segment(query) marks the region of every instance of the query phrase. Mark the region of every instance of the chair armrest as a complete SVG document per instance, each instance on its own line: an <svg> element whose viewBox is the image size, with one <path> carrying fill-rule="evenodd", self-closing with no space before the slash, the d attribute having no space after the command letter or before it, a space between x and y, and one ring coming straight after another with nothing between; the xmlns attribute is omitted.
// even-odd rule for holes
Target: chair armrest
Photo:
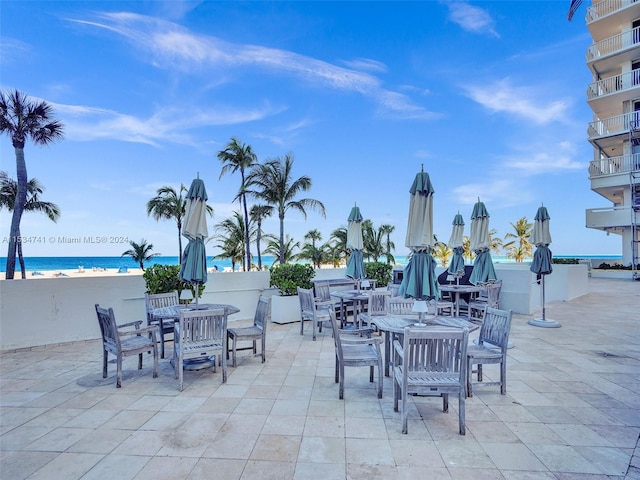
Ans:
<svg viewBox="0 0 640 480"><path fill-rule="evenodd" d="M146 333L150 333L153 337L155 341L156 332L159 332L159 326L155 325L150 326L133 330L118 332L119 336L123 337L124 336L137 336Z"/></svg>
<svg viewBox="0 0 640 480"><path fill-rule="evenodd" d="M365 338L361 337L353 338L347 338L341 337L340 340L342 344L348 344L352 345L361 344L369 344L373 345L378 344L378 345L382 344L383 340L381 337Z"/></svg>
<svg viewBox="0 0 640 480"><path fill-rule="evenodd" d="M139 329L139 326L144 322L140 320L136 320L138 321L129 322L127 323L121 324L117 326L118 330L122 328L134 326L137 329Z"/></svg>
<svg viewBox="0 0 640 480"><path fill-rule="evenodd" d="M395 340L393 345L395 354L400 358L403 359L404 357L403 344L402 346L398 340Z"/></svg>

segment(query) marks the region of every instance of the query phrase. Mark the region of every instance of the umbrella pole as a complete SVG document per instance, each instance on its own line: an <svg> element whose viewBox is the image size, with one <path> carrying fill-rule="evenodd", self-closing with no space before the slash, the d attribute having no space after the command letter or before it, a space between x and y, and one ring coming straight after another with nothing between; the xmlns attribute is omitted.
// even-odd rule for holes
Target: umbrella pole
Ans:
<svg viewBox="0 0 640 480"><path fill-rule="evenodd" d="M556 321L546 318L545 299L545 279L546 275L542 274L541 288L542 312L542 318L529 320L527 323L533 326L547 328L558 328L562 326Z"/></svg>

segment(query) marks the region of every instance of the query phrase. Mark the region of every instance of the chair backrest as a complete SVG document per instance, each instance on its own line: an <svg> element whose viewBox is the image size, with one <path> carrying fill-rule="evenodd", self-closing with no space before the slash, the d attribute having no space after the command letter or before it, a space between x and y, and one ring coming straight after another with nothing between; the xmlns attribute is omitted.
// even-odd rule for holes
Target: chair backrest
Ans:
<svg viewBox="0 0 640 480"><path fill-rule="evenodd" d="M335 348L336 357L337 357L340 363L343 363L343 352L340 334L341 332L337 322L337 319L334 310L330 310L329 314L331 321L332 328Z"/></svg>
<svg viewBox="0 0 640 480"><path fill-rule="evenodd" d="M395 297L399 296L399 292L400 284L396 284L390 283L387 286L387 290L391 292L391 296L394 297Z"/></svg>
<svg viewBox="0 0 640 480"><path fill-rule="evenodd" d="M387 315L387 305L391 296L391 291L369 291L369 297L367 307L367 311L370 316L381 315Z"/></svg>
<svg viewBox="0 0 640 480"><path fill-rule="evenodd" d="M426 381L437 381L438 377L443 378L450 378L452 373L460 374L460 381L463 386L466 379L465 373L466 365L466 354L468 339L468 329L440 327L436 328L412 327L405 327L403 350L403 375L416 380L420 379Z"/></svg>
<svg viewBox="0 0 640 480"><path fill-rule="evenodd" d="M167 293L155 294L145 294L145 302L147 313L154 309L171 306L178 305L179 303L179 299L178 290Z"/></svg>
<svg viewBox="0 0 640 480"><path fill-rule="evenodd" d="M180 312L179 329L179 346L182 351L189 349L194 350L200 347L205 348L209 347L213 344L222 343L226 341L227 331L227 315L224 308L218 309L194 310L185 310Z"/></svg>
<svg viewBox="0 0 640 480"><path fill-rule="evenodd" d="M388 314L393 315L409 315L415 313L412 311L415 300L412 298L403 298L398 296L396 297L392 297L387 299L387 303L386 308Z"/></svg>
<svg viewBox="0 0 640 480"><path fill-rule="evenodd" d="M268 322L270 311L269 304L270 306L270 298L262 295L259 298L254 318L254 326L259 327L264 333L266 330L266 326Z"/></svg>
<svg viewBox="0 0 640 480"><path fill-rule="evenodd" d="M487 284L486 289L487 287L487 299L488 307L495 308L499 308L499 303L502 284L502 280L498 280L493 283Z"/></svg>
<svg viewBox="0 0 640 480"><path fill-rule="evenodd" d="M478 342L480 346L485 342L501 349L502 353L506 354L512 319L512 310L504 310L488 307L485 313L480 330Z"/></svg>
<svg viewBox="0 0 640 480"><path fill-rule="evenodd" d="M314 287L315 289L315 298L319 301L331 301L330 288L330 283L316 283Z"/></svg>
<svg viewBox="0 0 640 480"><path fill-rule="evenodd" d="M314 312L314 304L313 289L305 289L297 287L298 296L300 305L300 309L301 313L303 319L309 319L313 318Z"/></svg>
<svg viewBox="0 0 640 480"><path fill-rule="evenodd" d="M363 278L358 280L357 287L358 290L375 290L376 288L376 280L372 279Z"/></svg>
<svg viewBox="0 0 640 480"><path fill-rule="evenodd" d="M116 352L120 350L120 339L114 313L112 308L108 308L100 307L99 304L95 304L95 307L101 332L103 344L108 351Z"/></svg>

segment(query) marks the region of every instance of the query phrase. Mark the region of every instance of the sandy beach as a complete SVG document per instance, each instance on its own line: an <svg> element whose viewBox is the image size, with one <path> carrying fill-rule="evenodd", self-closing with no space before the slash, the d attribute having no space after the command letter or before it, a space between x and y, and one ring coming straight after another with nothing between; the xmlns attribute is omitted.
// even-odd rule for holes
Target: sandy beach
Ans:
<svg viewBox="0 0 640 480"><path fill-rule="evenodd" d="M98 277L105 276L128 275L141 275L145 272L139 268L127 268L125 272L120 272L118 268L79 268L75 269L27 271L26 279L42 279L66 277L72 278L83 277ZM15 275L15 279L21 279L21 273L18 269Z"/></svg>

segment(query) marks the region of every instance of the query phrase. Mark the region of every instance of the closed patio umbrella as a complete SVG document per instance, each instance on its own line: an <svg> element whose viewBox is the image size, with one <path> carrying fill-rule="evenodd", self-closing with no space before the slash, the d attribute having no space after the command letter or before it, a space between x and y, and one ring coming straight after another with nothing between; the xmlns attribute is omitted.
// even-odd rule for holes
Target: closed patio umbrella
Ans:
<svg viewBox="0 0 640 480"><path fill-rule="evenodd" d="M491 257L490 250L489 225L489 214L483 202L479 200L474 206L471 217L470 238L470 247L476 255L474 262L473 269L469 281L475 285L497 279Z"/></svg>
<svg viewBox="0 0 640 480"><path fill-rule="evenodd" d="M439 296L438 282L435 273L435 262L431 255L431 250L434 246L433 227L433 198L434 190L428 174L422 170L416 176L410 189L410 200L407 232L405 244L411 251L410 261L404 269L403 278L399 290L399 294L405 297L411 297L417 300L430 300Z"/></svg>
<svg viewBox="0 0 640 480"><path fill-rule="evenodd" d="M453 255L448 269L448 273L455 276L457 281L458 281L465 271L464 264L464 249L463 245L464 221L462 215L459 213L454 216L451 238L450 236L448 245L453 251Z"/></svg>
<svg viewBox="0 0 640 480"><path fill-rule="evenodd" d="M561 327L557 321L546 318L545 305L545 276L552 273L552 253L548 246L551 244L551 238L549 226L550 216L545 206L541 206L537 211L534 221L533 230L530 239L531 243L535 244L536 248L531 266L530 271L537 274L537 279L541 287L542 318L529 320L528 324L539 327L554 328Z"/></svg>
<svg viewBox="0 0 640 480"><path fill-rule="evenodd" d="M204 284L207 280L206 257L205 241L208 236L206 217L207 208L206 207L207 195L204 183L200 178L194 179L186 196L185 214L182 233L189 241L184 251L180 272L180 278L186 282L194 284L195 288L196 308L197 308L199 293L199 285Z"/></svg>
<svg viewBox="0 0 640 480"><path fill-rule="evenodd" d="M356 204L351 210L348 218L347 241L346 246L350 251L350 255L347 262L346 277L356 280L366 277L366 274L363 259L363 249L362 222L363 218L359 208Z"/></svg>

